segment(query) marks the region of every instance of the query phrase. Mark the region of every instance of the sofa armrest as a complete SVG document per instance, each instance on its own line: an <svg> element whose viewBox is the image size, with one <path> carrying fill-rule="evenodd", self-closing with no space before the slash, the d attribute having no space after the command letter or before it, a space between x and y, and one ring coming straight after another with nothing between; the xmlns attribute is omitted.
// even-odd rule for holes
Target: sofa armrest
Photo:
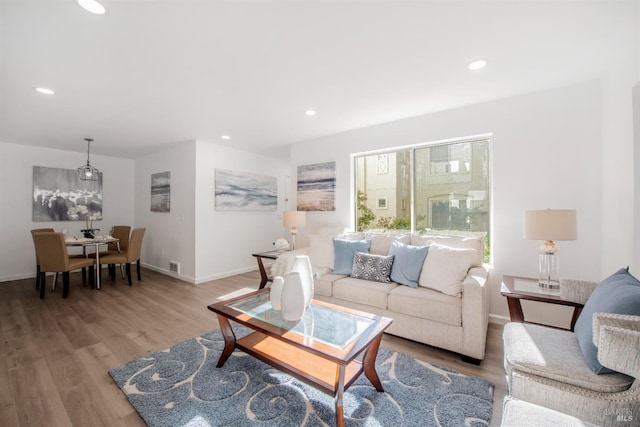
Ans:
<svg viewBox="0 0 640 427"><path fill-rule="evenodd" d="M597 282L574 279L560 278L560 293L562 297L567 300L584 304L592 293L598 284Z"/></svg>
<svg viewBox="0 0 640 427"><path fill-rule="evenodd" d="M489 293L487 280L489 275L489 265L485 265L471 268L462 284L462 316L463 338L464 346L468 351L467 355L480 360L484 358L486 343L486 338L489 316Z"/></svg>
<svg viewBox="0 0 640 427"><path fill-rule="evenodd" d="M600 363L608 368L631 376L635 378L640 378L640 316L623 315L607 313L595 313L593 317L593 342L598 348L598 359Z"/></svg>

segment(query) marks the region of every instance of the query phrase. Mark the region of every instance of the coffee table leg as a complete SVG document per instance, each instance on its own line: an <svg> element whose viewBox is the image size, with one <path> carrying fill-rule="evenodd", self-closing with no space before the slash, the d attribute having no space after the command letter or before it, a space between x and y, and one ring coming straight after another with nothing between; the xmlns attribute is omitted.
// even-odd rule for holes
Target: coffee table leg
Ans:
<svg viewBox="0 0 640 427"><path fill-rule="evenodd" d="M234 351L236 342L236 338L234 333L231 327L229 320L223 316L217 315L221 331L223 335L225 343L225 346L216 366L218 368L222 367L228 358Z"/></svg>
<svg viewBox="0 0 640 427"><path fill-rule="evenodd" d="M381 392L385 391L384 390L381 383L376 371L375 367L375 363L382 337L382 334L379 334L370 344L368 348L365 351L363 358L363 363L364 371L365 375L376 389L377 391Z"/></svg>
<svg viewBox="0 0 640 427"><path fill-rule="evenodd" d="M339 427L343 427L344 425L343 401L345 370L345 366L339 365L337 368L338 379L338 383L335 403L336 421L336 425Z"/></svg>

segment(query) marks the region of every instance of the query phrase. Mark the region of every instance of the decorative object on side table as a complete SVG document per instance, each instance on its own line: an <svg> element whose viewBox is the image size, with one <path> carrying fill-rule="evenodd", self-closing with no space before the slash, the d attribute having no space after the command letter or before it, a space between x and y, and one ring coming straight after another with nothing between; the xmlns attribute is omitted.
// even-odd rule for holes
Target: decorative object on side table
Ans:
<svg viewBox="0 0 640 427"><path fill-rule="evenodd" d="M280 254L284 252L289 249L289 242L285 239L282 238L278 239L273 243L279 255Z"/></svg>
<svg viewBox="0 0 640 427"><path fill-rule="evenodd" d="M283 225L290 228L291 237L292 241L291 248L295 250L295 239L297 232L297 227L304 227L306 224L306 213L303 211L285 211L283 217Z"/></svg>
<svg viewBox="0 0 640 427"><path fill-rule="evenodd" d="M544 288L559 289L559 260L558 249L553 240L564 241L577 240L577 216L575 210L532 210L524 212L524 238L530 240L542 240L545 242L540 246L539 265L539 285Z"/></svg>

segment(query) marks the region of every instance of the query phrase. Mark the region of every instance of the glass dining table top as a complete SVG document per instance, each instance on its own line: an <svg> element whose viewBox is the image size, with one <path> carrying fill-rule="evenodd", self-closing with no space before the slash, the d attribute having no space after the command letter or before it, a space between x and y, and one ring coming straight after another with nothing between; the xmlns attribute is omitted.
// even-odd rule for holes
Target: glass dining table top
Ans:
<svg viewBox="0 0 640 427"><path fill-rule="evenodd" d="M296 333L302 336L336 348L342 348L351 342L377 320L370 318L345 311L341 311L320 305L312 302L299 321L288 321L283 318L280 310L273 309L270 300L269 292L265 292L226 304L227 307L231 308L274 326Z"/></svg>

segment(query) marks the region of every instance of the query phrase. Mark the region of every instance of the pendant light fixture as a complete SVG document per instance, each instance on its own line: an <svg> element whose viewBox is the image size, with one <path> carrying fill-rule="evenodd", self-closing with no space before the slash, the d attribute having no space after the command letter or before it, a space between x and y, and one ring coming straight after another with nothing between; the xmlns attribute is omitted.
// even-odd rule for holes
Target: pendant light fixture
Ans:
<svg viewBox="0 0 640 427"><path fill-rule="evenodd" d="M86 181L96 181L98 178L99 170L90 165L90 143L94 140L90 138L84 138L87 142L87 164L77 169L80 179Z"/></svg>

